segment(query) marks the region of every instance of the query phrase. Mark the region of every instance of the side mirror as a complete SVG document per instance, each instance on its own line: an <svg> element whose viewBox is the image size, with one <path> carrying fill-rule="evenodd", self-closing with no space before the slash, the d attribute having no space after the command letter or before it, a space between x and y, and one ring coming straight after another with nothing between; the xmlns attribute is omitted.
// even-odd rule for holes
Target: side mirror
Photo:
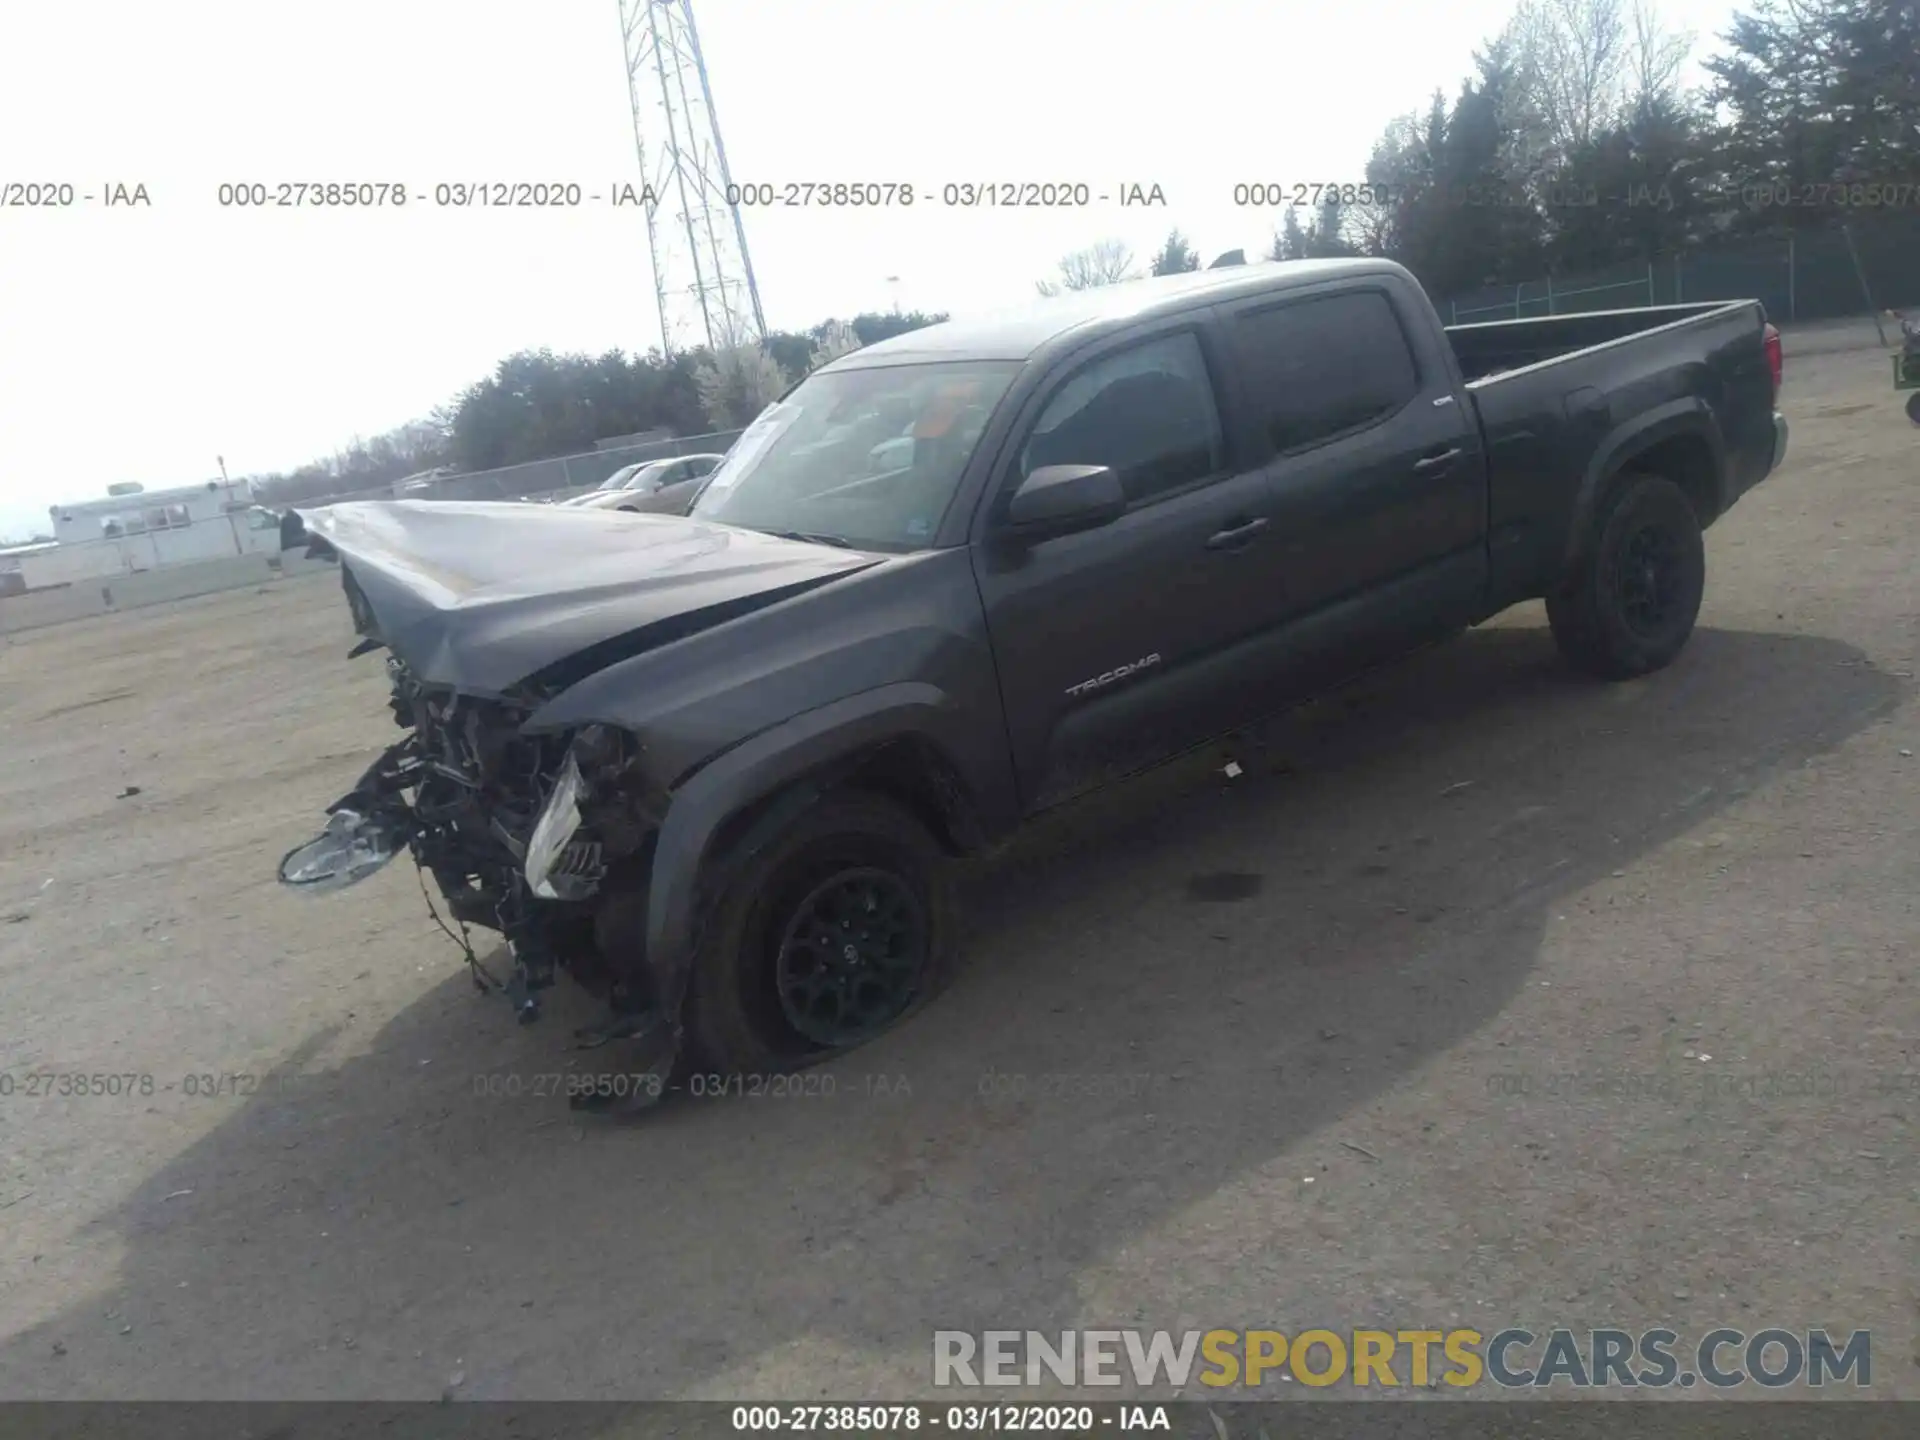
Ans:
<svg viewBox="0 0 1920 1440"><path fill-rule="evenodd" d="M1097 528L1118 519L1127 509L1127 497L1118 477L1110 467L1091 465L1051 465L1036 469L1026 477L1011 500L1002 529L1009 533L1027 540L1039 540Z"/></svg>

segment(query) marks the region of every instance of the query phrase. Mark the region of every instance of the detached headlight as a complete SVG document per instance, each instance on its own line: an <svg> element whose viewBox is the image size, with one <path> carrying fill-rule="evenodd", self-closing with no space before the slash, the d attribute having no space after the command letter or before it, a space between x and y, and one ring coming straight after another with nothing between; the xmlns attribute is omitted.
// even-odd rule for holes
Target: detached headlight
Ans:
<svg viewBox="0 0 1920 1440"><path fill-rule="evenodd" d="M527 849L524 864L524 874L535 895L546 900L562 898L552 882L552 871L582 823L579 804L584 787L582 775L570 748L553 789L537 822Z"/></svg>

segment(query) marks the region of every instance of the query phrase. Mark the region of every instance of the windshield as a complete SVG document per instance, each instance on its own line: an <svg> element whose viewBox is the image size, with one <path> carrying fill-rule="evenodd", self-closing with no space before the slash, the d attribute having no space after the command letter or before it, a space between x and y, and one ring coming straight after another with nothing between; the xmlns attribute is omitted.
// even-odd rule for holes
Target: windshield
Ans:
<svg viewBox="0 0 1920 1440"><path fill-rule="evenodd" d="M650 463L635 469L626 479L622 488L631 491L646 490L660 482L677 462L669 459Z"/></svg>
<svg viewBox="0 0 1920 1440"><path fill-rule="evenodd" d="M597 491L613 491L625 488L628 484L643 467L637 463L617 470L597 487Z"/></svg>
<svg viewBox="0 0 1920 1440"><path fill-rule="evenodd" d="M954 494L962 471L992 412L1020 368L1018 362L952 362L830 372L814 375L758 417L738 439L693 507L692 515L709 521L886 551L909 551L927 548Z"/></svg>

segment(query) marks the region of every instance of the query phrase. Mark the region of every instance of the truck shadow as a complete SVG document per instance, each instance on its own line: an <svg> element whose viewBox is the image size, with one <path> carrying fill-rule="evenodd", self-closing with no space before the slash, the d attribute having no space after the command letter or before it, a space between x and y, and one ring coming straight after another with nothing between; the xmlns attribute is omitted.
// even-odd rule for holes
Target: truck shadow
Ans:
<svg viewBox="0 0 1920 1440"><path fill-rule="evenodd" d="M358 1059L303 1074L331 1037L317 1033L281 1076L141 1186L92 1237L124 1252L117 1303L164 1351L134 1392L150 1397L435 1397L457 1368L471 1398L720 1394L743 1369L777 1354L815 1375L817 1395L847 1398L842 1358L872 1366L895 1397L927 1390L932 1330L1083 1324L1082 1274L1322 1132L1497 1016L1528 976L1555 904L1701 824L1745 792L1833 747L1899 703L1904 686L1846 645L1818 638L1702 630L1678 667L1634 685L1601 688L1565 675L1543 630L1507 625L1475 632L1280 720L1049 818L970 881L973 930L962 974L937 1006L789 1095L676 1101L635 1122L577 1121L542 1078L575 1063L564 1012L524 1031L455 975L394 1019ZM16 1396L128 1393L88 1368L82 1346L111 1347L93 1298L0 1346L0 1374Z"/></svg>

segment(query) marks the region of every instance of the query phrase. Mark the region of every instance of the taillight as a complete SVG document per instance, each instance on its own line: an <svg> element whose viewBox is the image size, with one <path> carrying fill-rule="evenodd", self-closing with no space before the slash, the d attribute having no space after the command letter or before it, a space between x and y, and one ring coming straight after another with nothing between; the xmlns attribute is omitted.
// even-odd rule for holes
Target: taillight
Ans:
<svg viewBox="0 0 1920 1440"><path fill-rule="evenodd" d="M1778 400L1783 385L1783 353L1780 333L1774 325L1767 323L1764 328L1764 348L1771 376L1774 400Z"/></svg>

